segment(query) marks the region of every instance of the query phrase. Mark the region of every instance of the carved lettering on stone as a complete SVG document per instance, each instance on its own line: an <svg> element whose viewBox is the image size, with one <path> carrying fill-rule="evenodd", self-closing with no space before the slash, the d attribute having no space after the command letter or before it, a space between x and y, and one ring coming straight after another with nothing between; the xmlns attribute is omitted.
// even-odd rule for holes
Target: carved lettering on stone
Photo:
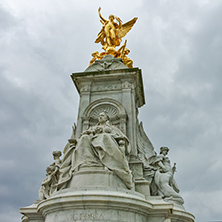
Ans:
<svg viewBox="0 0 222 222"><path fill-rule="evenodd" d="M67 221L74 221L72 222L81 221L90 221L95 220L99 221L104 219L104 217L102 213L101 214L93 213L81 213L79 214L75 214L67 215L67 218L66 216Z"/></svg>

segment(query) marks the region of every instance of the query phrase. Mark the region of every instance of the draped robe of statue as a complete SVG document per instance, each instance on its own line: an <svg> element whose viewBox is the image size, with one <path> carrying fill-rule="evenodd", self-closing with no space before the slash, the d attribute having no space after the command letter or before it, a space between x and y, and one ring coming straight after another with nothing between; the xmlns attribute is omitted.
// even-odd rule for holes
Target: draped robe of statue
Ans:
<svg viewBox="0 0 222 222"><path fill-rule="evenodd" d="M156 171L154 177L154 182L157 189L157 195L159 195L165 198L166 199L173 199L177 201L181 204L185 203L184 202L182 198L178 193L179 193L179 189L173 177L173 173L170 162L169 158L162 154L161 154L158 156L151 157L149 160L150 162L149 164L155 168L156 168ZM161 165L159 164L162 163ZM151 186L152 188L152 183Z"/></svg>
<svg viewBox="0 0 222 222"><path fill-rule="evenodd" d="M130 190L133 186L132 175L127 161L126 154L130 154L130 145L128 139L118 128L107 123L101 126L99 122L96 126L93 126L81 134L83 135L78 139L76 147L73 153L72 160L72 171L77 171L81 167L88 166L86 167L95 166L104 166L115 173L124 183Z"/></svg>

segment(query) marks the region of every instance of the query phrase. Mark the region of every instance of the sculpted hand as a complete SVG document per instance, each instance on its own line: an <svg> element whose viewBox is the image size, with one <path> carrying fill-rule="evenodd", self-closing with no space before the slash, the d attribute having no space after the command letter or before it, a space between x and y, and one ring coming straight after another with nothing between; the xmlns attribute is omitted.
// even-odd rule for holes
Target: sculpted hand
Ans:
<svg viewBox="0 0 222 222"><path fill-rule="evenodd" d="M118 22L122 22L120 18L118 17L116 17L116 19Z"/></svg>

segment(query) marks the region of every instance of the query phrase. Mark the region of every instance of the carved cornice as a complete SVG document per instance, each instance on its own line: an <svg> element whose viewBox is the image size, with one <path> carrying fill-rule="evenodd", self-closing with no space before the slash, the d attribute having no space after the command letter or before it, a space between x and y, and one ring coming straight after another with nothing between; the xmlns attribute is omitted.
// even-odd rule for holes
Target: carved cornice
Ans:
<svg viewBox="0 0 222 222"><path fill-rule="evenodd" d="M108 70L123 69L129 69L124 63L123 65L122 59L118 58L115 58L111 55L106 55L103 59L99 60L97 60L85 70L85 72L98 71Z"/></svg>

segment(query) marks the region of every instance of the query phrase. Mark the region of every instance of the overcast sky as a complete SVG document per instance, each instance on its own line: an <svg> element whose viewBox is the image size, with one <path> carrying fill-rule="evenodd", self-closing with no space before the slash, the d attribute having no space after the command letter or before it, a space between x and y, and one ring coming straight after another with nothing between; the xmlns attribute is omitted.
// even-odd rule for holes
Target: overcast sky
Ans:
<svg viewBox="0 0 222 222"><path fill-rule="evenodd" d="M137 23L124 39L128 39L127 46L132 52L128 56L134 60L134 67L142 68L146 104L140 110L139 118L143 123L146 132L158 153L161 146L168 146L170 150L169 156L172 163L177 162L177 172L175 176L185 202L185 209L196 216L196 221L222 221L222 147L221 143L222 133L222 19L222 0L114 0L110 1L98 0L63 0L2 0L0 4L0 144L1 148L0 163L0 222L15 222L20 221L19 207L31 205L38 197L38 190L42 180L45 176L45 169L53 161L52 150L62 150L71 134L71 128L77 117L79 97L70 77L73 72L81 72L86 69L91 58L91 53L95 51L101 51L101 45L94 43L101 26L97 10L101 5L103 17L108 18L109 14L114 14L126 22L134 17L138 17Z"/></svg>

